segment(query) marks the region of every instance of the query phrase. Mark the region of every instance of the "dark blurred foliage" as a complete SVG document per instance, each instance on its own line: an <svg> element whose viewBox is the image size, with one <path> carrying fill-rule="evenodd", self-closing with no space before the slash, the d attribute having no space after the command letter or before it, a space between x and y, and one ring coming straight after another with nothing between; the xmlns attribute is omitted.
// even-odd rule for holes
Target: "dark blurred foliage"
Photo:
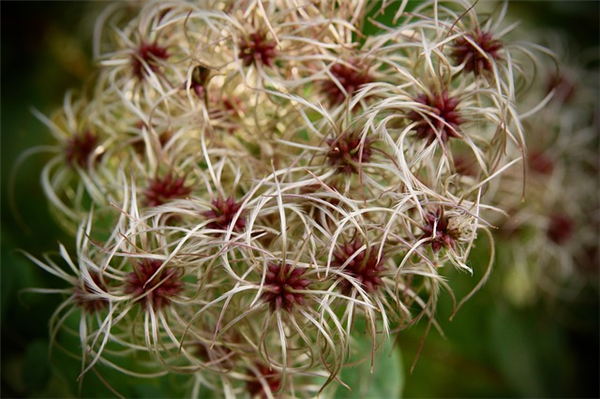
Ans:
<svg viewBox="0 0 600 399"><path fill-rule="evenodd" d="M30 106L47 115L60 106L65 90L79 88L92 72L91 43L94 13L106 4L101 2L57 2L1 1L1 74L2 116L1 279L2 397L69 397L78 395L75 379L79 363L55 349L48 358L48 320L62 298L56 296L22 293L26 287L59 287L63 284L30 263L17 249L39 256L44 252L57 250L57 240L71 248L73 239L61 231L50 215L40 185L40 172L48 156L40 152L29 157L17 168L15 162L27 148L52 142L46 128L31 113ZM599 397L599 311L597 291L583 292L574 303L541 303L527 308L515 309L493 287L493 274L490 283L466 304L450 323L450 297L444 293L440 302L439 319L445 338L431 327L412 373L405 377L404 397ZM511 10L519 16L542 27L563 31L581 48L596 48L599 44L600 1L511 1ZM407 373L416 357L428 325L424 322L399 334L397 340ZM172 392L161 386L140 383L131 388L131 380L109 372L104 373L116 385L125 384L128 397L168 397ZM85 379L80 396L114 397L97 376L91 373ZM457 296L464 295L477 277L455 275Z"/></svg>
<svg viewBox="0 0 600 399"><path fill-rule="evenodd" d="M588 1L516 1L512 0L510 4L511 13L518 16L521 19L537 25L542 28L559 30L573 42L582 48L597 47L600 42L600 3L594 0Z"/></svg>
<svg viewBox="0 0 600 399"><path fill-rule="evenodd" d="M50 216L40 182L40 172L48 158L48 154L38 153L29 157L16 169L16 163L20 155L30 147L51 143L51 137L46 128L32 115L31 106L48 115L61 104L66 89L79 87L90 71L91 22L85 15L89 4L77 2L55 2L1 1L1 89L2 100L1 137L2 141L1 216L1 299L2 397L65 396L71 394L48 385L60 385L51 378L51 367L57 367L57 363L48 361L48 320L62 298L56 296L22 293L23 289L29 287L60 287L62 283L33 266L17 249L29 252L38 256L44 252L57 250L57 240L69 245L72 239L62 232Z"/></svg>

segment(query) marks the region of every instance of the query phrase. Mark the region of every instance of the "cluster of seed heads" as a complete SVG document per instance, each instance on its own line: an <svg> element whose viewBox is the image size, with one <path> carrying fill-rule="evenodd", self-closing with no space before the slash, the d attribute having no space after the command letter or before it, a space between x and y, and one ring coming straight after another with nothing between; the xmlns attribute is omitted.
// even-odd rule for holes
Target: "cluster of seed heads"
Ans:
<svg viewBox="0 0 600 399"><path fill-rule="evenodd" d="M467 262L478 232L490 230L482 211L493 212L498 204L486 201L487 189L526 154L519 96L532 86L536 46L510 42L511 29L502 28L505 3L489 14L480 14L469 2L424 2L407 11L407 3L273 0L173 2L146 2L137 9L110 4L98 19L94 52L99 68L87 93L68 93L63 108L51 117L39 116L56 138L56 154L43 171L42 182L55 213L76 238L75 256L60 248L65 266L50 257L35 263L72 284L65 302L51 322L57 332L70 314L80 314L82 375L102 364L136 376L184 373L194 380L193 396L203 386L229 397L312 397L341 382L339 372L351 362L356 321L363 320L373 344L372 352L360 355L367 361L391 335L425 317L432 321L440 289L452 289L452 269L484 273L489 264L471 265ZM390 26L374 22L380 33L365 36L362 32L374 15L392 14ZM119 362L123 355L149 354L151 358L131 371Z"/></svg>

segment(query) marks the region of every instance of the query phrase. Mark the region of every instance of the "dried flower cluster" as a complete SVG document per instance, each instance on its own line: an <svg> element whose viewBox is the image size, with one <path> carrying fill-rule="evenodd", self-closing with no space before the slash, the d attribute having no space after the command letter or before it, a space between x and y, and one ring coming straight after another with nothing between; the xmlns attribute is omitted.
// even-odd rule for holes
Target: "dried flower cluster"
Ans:
<svg viewBox="0 0 600 399"><path fill-rule="evenodd" d="M82 375L101 363L138 377L187 372L195 381L195 396L202 385L230 397L313 397L329 385L336 385L352 354L356 320L364 320L373 343L372 353L361 354L367 361L390 334L411 325L423 317L433 319L440 289L452 290L450 267L471 273L471 266L487 271L489 264L468 265L467 261L478 232L487 232L489 226L480 213L501 207L485 193L507 170L515 170L525 152L521 97L533 84L539 47L510 41L513 26L501 28L506 3L492 14L479 14L468 2L423 2L407 13L405 3L350 1L246 1L148 2L138 8L111 4L99 18L94 52L100 68L86 92L66 95L64 107L51 118L39 115L56 138L56 155L43 171L42 183L58 219L76 235L77 254L73 257L60 247L67 269L50 257L33 262L70 283L68 298L52 320L53 335L71 314L80 314ZM368 17L384 12L396 15L390 27L374 22L380 33L366 36L362 33ZM135 370L126 369L119 361L126 353L144 359Z"/></svg>

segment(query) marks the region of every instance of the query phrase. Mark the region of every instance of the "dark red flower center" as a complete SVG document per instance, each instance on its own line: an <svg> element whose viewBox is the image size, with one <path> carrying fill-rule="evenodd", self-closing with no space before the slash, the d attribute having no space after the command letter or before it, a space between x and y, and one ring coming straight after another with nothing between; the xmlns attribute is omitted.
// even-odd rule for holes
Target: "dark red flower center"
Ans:
<svg viewBox="0 0 600 399"><path fill-rule="evenodd" d="M555 98L565 102L569 102L573 99L577 92L577 87L575 82L564 74L555 73L549 76L547 84L547 89L548 93L553 90L555 90Z"/></svg>
<svg viewBox="0 0 600 399"><path fill-rule="evenodd" d="M206 92L206 86L210 75L210 71L208 68L201 65L197 65L194 69L191 76L191 87L198 97L198 98L203 99Z"/></svg>
<svg viewBox="0 0 600 399"><path fill-rule="evenodd" d="M444 213L442 208L438 208L435 212L428 212L425 216L425 222L421 229L423 233L420 239L427 239L426 242L431 244L431 246L434 252L439 252L441 248L455 248L455 240L459 238L460 233L450 228L449 223L449 218Z"/></svg>
<svg viewBox="0 0 600 399"><path fill-rule="evenodd" d="M262 295L262 299L270 304L271 311L283 309L289 312L293 310L294 305L305 305L304 293L298 291L304 290L311 284L311 280L303 278L306 270L298 267L294 268L288 264L280 264L270 263L265 277L264 286L264 291Z"/></svg>
<svg viewBox="0 0 600 399"><path fill-rule="evenodd" d="M155 277L154 275L157 271L162 266L163 262L159 260L145 259L137 262L134 266L134 271L130 272L126 279L126 283L125 292L134 296L136 302L140 302L145 309L150 308L157 310L169 305L172 298L176 297L183 290L183 283L181 280L181 274L179 270L171 267L165 267Z"/></svg>
<svg viewBox="0 0 600 399"><path fill-rule="evenodd" d="M64 152L67 164L71 166L77 165L82 168L87 168L90 158L97 148L99 140L98 136L93 133L89 130L85 130L84 132L76 134L67 141Z"/></svg>
<svg viewBox="0 0 600 399"><path fill-rule="evenodd" d="M574 225L572 220L567 216L563 214L558 213L550 215L549 222L546 233L549 239L558 244L562 244L566 242L572 237L574 230Z"/></svg>
<svg viewBox="0 0 600 399"><path fill-rule="evenodd" d="M148 75L148 69L153 72L158 72L160 61L166 60L169 56L166 48L160 46L155 42L150 44L142 42L136 52L132 56L131 63L134 75L140 79L142 79Z"/></svg>
<svg viewBox="0 0 600 399"><path fill-rule="evenodd" d="M331 264L333 267L342 268L345 273L356 279L367 292L376 292L380 286L384 284L381 275L386 270L383 257L378 257L378 248L375 246L368 246L361 250L364 244L362 240L358 238L350 242L337 247L333 253L333 258ZM351 290L353 286L348 280L342 280L342 289L347 292Z"/></svg>
<svg viewBox="0 0 600 399"><path fill-rule="evenodd" d="M185 186L185 177L176 177L170 172L165 175L166 176L153 178L144 192L147 205L152 206L157 206L165 203L173 199L185 197L191 193L191 187Z"/></svg>
<svg viewBox="0 0 600 399"><path fill-rule="evenodd" d="M258 366L257 365L259 376L255 375L255 373L251 371L252 379L248 381L246 386L251 398L258 396L261 398L266 398L271 396L280 389L282 382L282 377L280 373L271 369L266 365L262 364ZM265 389L265 385L270 390L270 395L268 395ZM264 381L260 382L262 378Z"/></svg>
<svg viewBox="0 0 600 399"><path fill-rule="evenodd" d="M224 200L220 197L219 197L212 201L212 208L202 214L209 220L207 227L211 229L227 230L233 221L235 216L239 211L241 207L241 203L236 202L232 196ZM245 227L246 223L243 211L236 220L233 229L235 231L241 231Z"/></svg>
<svg viewBox="0 0 600 399"><path fill-rule="evenodd" d="M430 144L438 139L445 143L452 137L461 137L458 131L459 127L464 121L457 109L460 101L455 97L450 97L447 91L443 91L441 94L437 94L432 97L426 94L418 96L415 101L428 107L425 111L411 111L408 115L408 119L417 122L416 129L416 137L420 139L425 139Z"/></svg>
<svg viewBox="0 0 600 399"><path fill-rule="evenodd" d="M343 173L347 175L354 173L358 173L360 164L369 162L372 153L371 146L371 141L367 137L363 143L359 132L345 132L335 138L327 139L326 143L330 146L326 156L329 164L337 168L338 173Z"/></svg>
<svg viewBox="0 0 600 399"><path fill-rule="evenodd" d="M531 152L528 157L528 165L530 169L537 173L541 175L551 175L554 169L554 163L552 159L546 154L542 152Z"/></svg>
<svg viewBox="0 0 600 399"><path fill-rule="evenodd" d="M361 62L355 61L349 63L350 65L339 63L334 64L329 70L337 82L330 80L323 82L322 89L331 104L336 105L343 103L347 97L350 97L365 84L373 82L374 78L370 75ZM340 88L340 84L343 89Z"/></svg>
<svg viewBox="0 0 600 399"><path fill-rule="evenodd" d="M456 65L460 65L464 63L464 72L473 72L476 76L485 72L489 72L493 70L492 64L492 60L496 60L500 59L500 51L503 46L501 42L494 39L491 32L482 32L477 28L474 33L459 38L454 41L452 47L451 56L454 60Z"/></svg>
<svg viewBox="0 0 600 399"><path fill-rule="evenodd" d="M108 303L108 299L98 297L98 290L105 292L107 290L106 286L98 273L94 271L89 271L94 284L92 284L86 281L81 281L79 286L75 289L74 297L76 304L87 312L90 313L95 313L107 307Z"/></svg>
<svg viewBox="0 0 600 399"><path fill-rule="evenodd" d="M265 33L257 31L251 34L240 43L239 57L242 61L244 66L248 67L253 64L260 64L272 67L276 54L277 54L275 49L276 45L275 41L268 40Z"/></svg>

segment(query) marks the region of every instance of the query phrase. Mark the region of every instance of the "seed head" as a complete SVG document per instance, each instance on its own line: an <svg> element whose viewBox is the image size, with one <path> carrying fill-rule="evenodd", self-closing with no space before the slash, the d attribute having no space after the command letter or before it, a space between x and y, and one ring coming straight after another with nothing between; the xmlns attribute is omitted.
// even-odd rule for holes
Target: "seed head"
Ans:
<svg viewBox="0 0 600 399"><path fill-rule="evenodd" d="M340 268L344 266L344 272L355 278L368 293L376 292L383 282L381 275L385 270L384 262L383 258L378 257L378 249L374 246L368 246L361 252L361 248L364 244L361 238L357 238L350 242L337 247L333 253L332 266ZM352 288L352 284L347 280L343 280L343 290L348 291ZM348 262L351 257L352 259Z"/></svg>
<svg viewBox="0 0 600 399"><path fill-rule="evenodd" d="M96 313L107 307L109 301L105 298L100 298L96 296L97 289L93 288L89 282L85 281L81 281L79 286L75 289L74 297L76 304L85 311L89 313ZM90 275L95 285L102 291L106 291L106 287L104 283L97 272L91 271Z"/></svg>
<svg viewBox="0 0 600 399"><path fill-rule="evenodd" d="M459 232L450 228L449 223L449 218L444 213L442 208L438 208L435 212L428 212L425 216L425 224L421 228L423 234L419 239L428 239L427 242L430 243L432 248L435 253L439 252L442 247L449 248L455 248L455 240L459 238L460 234Z"/></svg>
<svg viewBox="0 0 600 399"><path fill-rule="evenodd" d="M429 145L434 142L438 136L444 144L452 137L459 137L458 128L464 121L456 109L459 103L458 97L449 97L448 93L445 89L441 94L436 94L432 97L426 94L420 95L414 100L429 107L428 112L436 116L430 116L414 111L409 113L408 118L417 123L417 128L416 136L420 139L426 139Z"/></svg>
<svg viewBox="0 0 600 399"><path fill-rule="evenodd" d="M555 97L567 103L573 99L577 93L577 87L574 81L564 74L554 73L549 76L547 84L547 89L548 93L552 90L556 91Z"/></svg>
<svg viewBox="0 0 600 399"><path fill-rule="evenodd" d="M475 159L466 155L459 155L454 158L454 164L456 172L462 176L466 176L475 177L477 176L477 163Z"/></svg>
<svg viewBox="0 0 600 399"><path fill-rule="evenodd" d="M355 91L365 84L373 82L374 78L368 73L368 70L361 68L361 63L357 61L349 63L352 65L350 66L345 64L339 63L334 64L330 70L331 73L346 91L342 91L336 82L332 80L328 80L323 83L322 88L323 92L326 94L330 104L335 105L343 103L347 96L351 97Z"/></svg>
<svg viewBox="0 0 600 399"><path fill-rule="evenodd" d="M466 37L461 37L455 40L452 47L451 56L454 60L456 65L460 65L464 63L464 72L472 72L476 75L480 75L486 72L491 72L493 69L491 61L500 59L500 51L503 46L499 40L495 40L491 32L481 32L478 28L471 34L467 34Z"/></svg>
<svg viewBox="0 0 600 399"><path fill-rule="evenodd" d="M273 67L274 59L277 53L275 49L276 45L275 41L267 40L265 32L256 31L243 40L240 45L239 58L243 60L243 65L247 67L253 64L260 64Z"/></svg>
<svg viewBox="0 0 600 399"><path fill-rule="evenodd" d="M266 382L271 394L278 391L282 384L282 378L280 373L270 368L266 364L261 364L257 366L257 368L260 375ZM249 371L253 378L247 382L246 388L249 393L251 398L258 396L261 398L265 398L269 397L264 387L259 378L255 374L253 371Z"/></svg>
<svg viewBox="0 0 600 399"><path fill-rule="evenodd" d="M156 276L152 278L155 273L162 265L162 261L149 259L145 259L136 263L134 267L134 271L130 272L126 279L126 283L125 292L133 295L137 302L139 301L145 309L150 308L157 310L169 305L172 298L177 296L183 290L183 283L180 279L181 275L177 269L166 267Z"/></svg>
<svg viewBox="0 0 600 399"><path fill-rule="evenodd" d="M301 268L292 268L291 264L270 263L265 277L264 286L265 291L262 295L262 299L270 304L271 311L284 309L288 312L292 312L294 305L305 305L304 294L296 291L303 290L311 284L311 280L304 278L305 270Z"/></svg>
<svg viewBox="0 0 600 399"><path fill-rule="evenodd" d="M554 169L554 163L552 159L547 155L542 152L531 152L528 157L528 165L531 170L541 175L551 175Z"/></svg>
<svg viewBox="0 0 600 399"><path fill-rule="evenodd" d="M157 72L159 69L159 61L166 60L169 56L166 48L160 46L155 42L150 44L142 42L133 56L132 55L131 63L134 75L139 79L143 79L148 73L146 66L153 72Z"/></svg>
<svg viewBox="0 0 600 399"><path fill-rule="evenodd" d="M176 177L170 172L165 175L166 176L153 178L144 192L148 206L158 206L172 199L183 198L191 193L191 187L185 186L185 177Z"/></svg>
<svg viewBox="0 0 600 399"><path fill-rule="evenodd" d="M64 152L67 163L72 166L78 165L82 168L86 168L90 158L97 148L99 139L97 135L88 130L81 133L77 133L67 141Z"/></svg>
<svg viewBox="0 0 600 399"><path fill-rule="evenodd" d="M238 212L240 210L241 204L234 200L233 196L231 196L225 200L219 197L212 201L212 209L203 213L203 215L210 221L207 225L208 228L213 229L227 230ZM237 219L233 228L234 231L239 231L243 230L246 224L245 218L243 212Z"/></svg>
<svg viewBox="0 0 600 399"><path fill-rule="evenodd" d="M574 228L573 221L567 216L563 214L556 213L549 216L549 222L546 233L549 239L555 243L560 245L564 243L570 239L573 234Z"/></svg>
<svg viewBox="0 0 600 399"><path fill-rule="evenodd" d="M360 163L365 162L369 162L371 154L371 141L367 137L362 144L359 132L354 131L352 132L345 132L335 138L325 140L330 147L327 153L327 157L329 164L337 168L338 173L343 173L347 175L354 173L358 173Z"/></svg>

